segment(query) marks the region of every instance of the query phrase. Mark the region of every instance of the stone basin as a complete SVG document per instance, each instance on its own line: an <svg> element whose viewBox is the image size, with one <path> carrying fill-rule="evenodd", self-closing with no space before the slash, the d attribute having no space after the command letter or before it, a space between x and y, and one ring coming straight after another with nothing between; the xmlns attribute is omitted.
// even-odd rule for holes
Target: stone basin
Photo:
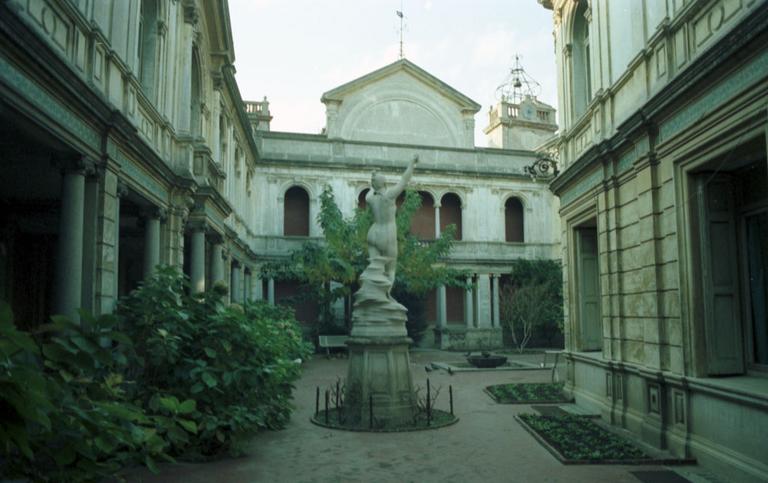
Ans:
<svg viewBox="0 0 768 483"><path fill-rule="evenodd" d="M466 358L467 362L473 366L479 368L493 368L501 366L507 363L507 356L495 355L472 355L467 357Z"/></svg>

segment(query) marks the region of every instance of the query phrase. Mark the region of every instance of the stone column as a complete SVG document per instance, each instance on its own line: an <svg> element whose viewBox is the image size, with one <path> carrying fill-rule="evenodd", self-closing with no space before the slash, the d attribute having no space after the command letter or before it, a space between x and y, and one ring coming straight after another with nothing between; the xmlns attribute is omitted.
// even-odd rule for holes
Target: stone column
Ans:
<svg viewBox="0 0 768 483"><path fill-rule="evenodd" d="M223 247L222 243L218 242L212 245L211 262L211 275L212 283L221 282L225 282L224 269L224 264L223 260L224 256Z"/></svg>
<svg viewBox="0 0 768 483"><path fill-rule="evenodd" d="M183 6L184 12L184 21L182 29L180 41L178 46L179 56L179 66L181 74L179 77L180 83L177 87L179 89L176 95L177 108L179 113L178 124L180 129L191 133L194 131L191 125L190 109L192 90L192 62L193 44L195 28L199 16L196 5L191 4Z"/></svg>
<svg viewBox="0 0 768 483"><path fill-rule="evenodd" d="M73 163L68 163L63 166L62 190L61 195L61 209L59 222L56 266L54 286L53 312L78 319L77 309L82 305L84 208L85 198L85 174L93 170L93 163L81 159Z"/></svg>
<svg viewBox="0 0 768 483"><path fill-rule="evenodd" d="M465 293L465 322L467 328L474 328L474 310L473 305L474 291L473 278L468 276L467 283L471 286Z"/></svg>
<svg viewBox="0 0 768 483"><path fill-rule="evenodd" d="M263 282L259 275L258 269L256 269L252 272L251 293L251 300L258 301L263 300Z"/></svg>
<svg viewBox="0 0 768 483"><path fill-rule="evenodd" d="M242 303L241 296L241 286L240 281L241 268L239 263L233 260L231 268L231 273L230 277L231 281L230 286L230 299L232 303Z"/></svg>
<svg viewBox="0 0 768 483"><path fill-rule="evenodd" d="M485 328L491 327L491 304L490 275L481 273L478 274L477 297L477 326Z"/></svg>
<svg viewBox="0 0 768 483"><path fill-rule="evenodd" d="M190 280L193 293L199 293L204 292L206 288L205 283L205 225L198 225L192 229L190 244Z"/></svg>
<svg viewBox="0 0 768 483"><path fill-rule="evenodd" d="M435 239L438 239L441 235L441 228L440 209L440 205L436 203L434 207L435 219Z"/></svg>
<svg viewBox="0 0 768 483"><path fill-rule="evenodd" d="M492 309L492 326L497 328L500 327L500 289L499 285L500 279L500 274L492 274L492 294L493 298Z"/></svg>
<svg viewBox="0 0 768 483"><path fill-rule="evenodd" d="M246 268L243 273L244 273L243 292L243 302L250 300L252 291L252 273L250 269Z"/></svg>
<svg viewBox="0 0 768 483"><path fill-rule="evenodd" d="M275 305L275 283L274 278L269 277L268 282L268 303L271 305Z"/></svg>
<svg viewBox="0 0 768 483"><path fill-rule="evenodd" d="M93 174L86 177L84 189L84 215L83 238L83 270L81 302L81 308L96 314L97 268L97 257L98 253L97 246L97 235L99 228L99 221L98 217L100 188L102 183L99 176L94 170Z"/></svg>
<svg viewBox="0 0 768 483"><path fill-rule="evenodd" d="M153 208L146 212L145 217L144 261L143 273L145 279L149 278L155 270L156 266L160 263L160 255L161 251L160 240L160 225L162 214L161 209Z"/></svg>
<svg viewBox="0 0 768 483"><path fill-rule="evenodd" d="M437 287L437 327L442 328L446 327L447 323L447 308L446 291L446 287L444 285Z"/></svg>
<svg viewBox="0 0 768 483"><path fill-rule="evenodd" d="M122 182L118 180L117 185L114 219L115 227L114 256L114 281L114 303L112 307L114 310L119 296L119 276L120 274L119 268L120 230L120 212L121 198L125 196L128 192L126 185Z"/></svg>

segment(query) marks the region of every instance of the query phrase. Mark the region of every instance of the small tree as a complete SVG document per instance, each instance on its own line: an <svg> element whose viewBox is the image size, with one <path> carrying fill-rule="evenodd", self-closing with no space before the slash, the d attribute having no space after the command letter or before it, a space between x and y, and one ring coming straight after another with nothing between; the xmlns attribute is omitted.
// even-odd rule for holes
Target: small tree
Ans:
<svg viewBox="0 0 768 483"><path fill-rule="evenodd" d="M326 186L320 197L321 205L318 220L324 235L324 242L307 242L287 259L264 265L262 269L262 276L283 280L294 280L302 284L304 296L316 302L320 308L318 329L334 326L332 304L341 298L346 300L345 325L350 328L352 315L352 295L359 287L359 277L368 264L367 234L373 220L369 209L356 209L352 218L345 219L336 203L332 188ZM406 191L405 197L397 212L398 252L398 263L392 295L410 310L407 327L409 336L418 342L426 326L423 307L425 297L429 291L441 285L465 287L465 272L446 267L441 261L449 254L456 226L448 226L437 240L427 243L421 241L409 232L412 218L421 205L421 197L415 191ZM332 281L339 285L332 289Z"/></svg>
<svg viewBox="0 0 768 483"><path fill-rule="evenodd" d="M501 319L513 343L521 352L535 334L553 334L562 331L563 319L562 270L559 262L551 260L518 260L513 263L511 278L502 286L500 301Z"/></svg>

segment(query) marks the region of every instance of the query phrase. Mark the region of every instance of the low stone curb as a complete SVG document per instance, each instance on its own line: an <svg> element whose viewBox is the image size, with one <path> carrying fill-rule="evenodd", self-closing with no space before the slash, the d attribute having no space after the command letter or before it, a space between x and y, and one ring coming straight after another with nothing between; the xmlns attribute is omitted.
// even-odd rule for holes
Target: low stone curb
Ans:
<svg viewBox="0 0 768 483"><path fill-rule="evenodd" d="M682 465L695 464L696 460L692 458L685 459L677 458L656 458L652 457L640 459L569 459L564 456L542 436L533 428L516 415L513 418L546 449L562 464L567 465L664 465L668 466L673 465ZM615 431L610 431L619 436ZM643 451L647 450L641 447Z"/></svg>
<svg viewBox="0 0 768 483"><path fill-rule="evenodd" d="M337 425L330 423L326 424L321 417L325 410L321 410L318 414L314 415L309 418L310 422L318 426L332 429L355 432L382 433L389 433L412 432L439 429L444 428L455 424L459 421L459 417L453 416L453 420L446 421L439 424L433 424L429 426L421 427L411 427L386 429L366 428L356 428ZM449 413L439 410L435 410L447 414Z"/></svg>
<svg viewBox="0 0 768 483"><path fill-rule="evenodd" d="M519 371L542 370L551 370L551 368L542 368L534 364L519 362L515 362L514 364L523 366L525 367L508 367L484 368L468 368L455 366L447 363L437 362L432 362L431 364L432 368L448 371L449 373L466 372L483 372L506 371Z"/></svg>

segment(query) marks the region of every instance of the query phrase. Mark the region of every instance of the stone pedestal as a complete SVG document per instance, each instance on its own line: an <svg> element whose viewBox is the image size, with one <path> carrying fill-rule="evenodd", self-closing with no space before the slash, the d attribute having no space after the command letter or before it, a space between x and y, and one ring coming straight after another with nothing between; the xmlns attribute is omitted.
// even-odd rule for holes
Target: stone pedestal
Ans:
<svg viewBox="0 0 768 483"><path fill-rule="evenodd" d="M361 287L355 294L353 326L348 344L350 356L347 381L345 406L349 409L348 414L353 422L365 423L369 421L371 395L373 402L374 427L384 427L412 424L416 405L410 368L409 345L412 341L408 338L405 324L408 310L389 296L391 284L385 273L385 266L392 260L381 256L369 259L369 265L360 277Z"/></svg>
<svg viewBox="0 0 768 483"><path fill-rule="evenodd" d="M411 339L407 337L390 337L356 338L352 337L347 343L349 348L349 365L346 386L346 399L345 404L350 410L348 414L352 421L368 424L370 411L369 403L372 395L373 407L374 427L385 427L412 424L416 404L413 389L412 377L410 369L409 346Z"/></svg>

